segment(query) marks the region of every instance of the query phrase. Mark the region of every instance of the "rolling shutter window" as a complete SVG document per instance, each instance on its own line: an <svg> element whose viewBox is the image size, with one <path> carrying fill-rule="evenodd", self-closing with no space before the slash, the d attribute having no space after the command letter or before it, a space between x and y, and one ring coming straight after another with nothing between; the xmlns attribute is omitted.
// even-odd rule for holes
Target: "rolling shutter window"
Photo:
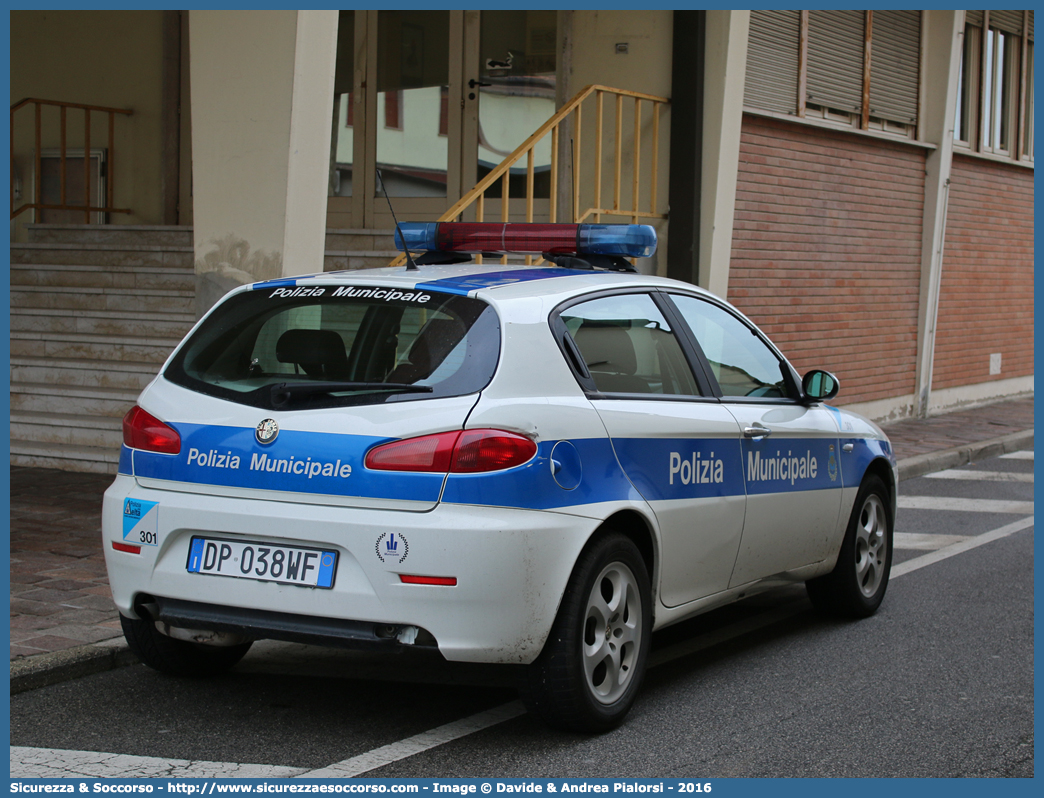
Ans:
<svg viewBox="0 0 1044 798"><path fill-rule="evenodd" d="M978 27L982 27L983 15L983 11L979 10L976 11L970 10L965 12L966 14L965 21L967 25L972 25Z"/></svg>
<svg viewBox="0 0 1044 798"><path fill-rule="evenodd" d="M751 12L744 104L753 108L781 113L797 114L798 59L800 19L800 11L755 10Z"/></svg>
<svg viewBox="0 0 1044 798"><path fill-rule="evenodd" d="M809 11L807 90L807 102L849 113L862 111L862 102L865 11Z"/></svg>
<svg viewBox="0 0 1044 798"><path fill-rule="evenodd" d="M990 11L990 27L1009 33L1021 36L1022 32L1023 14L1022 10L1014 11Z"/></svg>
<svg viewBox="0 0 1044 798"><path fill-rule="evenodd" d="M916 123L918 107L921 11L875 11L873 15L869 115L904 124Z"/></svg>

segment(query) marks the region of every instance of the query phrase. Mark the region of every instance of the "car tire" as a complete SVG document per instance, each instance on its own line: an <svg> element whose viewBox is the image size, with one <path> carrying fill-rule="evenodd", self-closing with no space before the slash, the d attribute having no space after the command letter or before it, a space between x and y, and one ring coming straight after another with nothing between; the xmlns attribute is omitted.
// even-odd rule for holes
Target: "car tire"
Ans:
<svg viewBox="0 0 1044 798"><path fill-rule="evenodd" d="M125 638L132 652L146 665L167 675L200 677L219 674L231 668L240 661L250 648L251 642L227 646L214 646L174 639L159 632L153 621L147 618L131 619L121 614L120 619Z"/></svg>
<svg viewBox="0 0 1044 798"><path fill-rule="evenodd" d="M874 614L880 606L887 588L892 560L893 543L892 516L889 494L881 478L870 474L864 480L858 493L834 570L830 574L806 581L806 589L810 599L819 612L838 617L863 618Z"/></svg>
<svg viewBox="0 0 1044 798"><path fill-rule="evenodd" d="M650 641L652 610L650 580L645 564L635 544L623 534L612 533L590 542L577 561L549 637L538 659L520 673L519 690L526 708L554 728L584 732L604 732L618 726L631 708L643 678Z"/></svg>

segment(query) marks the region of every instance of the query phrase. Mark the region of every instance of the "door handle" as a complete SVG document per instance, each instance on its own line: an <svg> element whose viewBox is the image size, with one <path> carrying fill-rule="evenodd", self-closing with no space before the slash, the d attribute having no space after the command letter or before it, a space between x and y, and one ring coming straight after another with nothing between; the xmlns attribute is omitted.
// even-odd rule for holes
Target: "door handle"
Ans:
<svg viewBox="0 0 1044 798"><path fill-rule="evenodd" d="M770 436L772 432L772 430L757 423L743 428L744 437L756 440Z"/></svg>
<svg viewBox="0 0 1044 798"><path fill-rule="evenodd" d="M493 84L470 79L468 83L469 88L473 89L477 86L482 87L488 87Z"/></svg>

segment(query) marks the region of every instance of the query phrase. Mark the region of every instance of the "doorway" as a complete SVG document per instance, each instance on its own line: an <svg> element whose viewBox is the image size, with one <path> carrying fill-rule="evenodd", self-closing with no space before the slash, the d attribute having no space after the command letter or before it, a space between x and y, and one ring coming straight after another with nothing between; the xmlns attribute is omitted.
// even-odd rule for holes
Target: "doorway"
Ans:
<svg viewBox="0 0 1044 798"><path fill-rule="evenodd" d="M555 11L340 11L339 23L327 227L389 229L393 224L385 190L399 220L429 221L437 218L554 113L556 17ZM537 217L547 217L550 156L550 140L537 149ZM510 179L511 215L524 218L524 163ZM499 180L485 192L487 198L500 198L501 185Z"/></svg>

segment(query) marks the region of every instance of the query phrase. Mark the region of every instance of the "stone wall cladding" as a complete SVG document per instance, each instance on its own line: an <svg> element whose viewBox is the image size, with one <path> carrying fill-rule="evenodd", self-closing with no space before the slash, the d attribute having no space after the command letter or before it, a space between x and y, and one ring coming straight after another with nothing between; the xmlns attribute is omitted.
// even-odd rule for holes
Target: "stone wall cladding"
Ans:
<svg viewBox="0 0 1044 798"><path fill-rule="evenodd" d="M1033 170L954 154L942 272L932 389L940 389L1033 375L1034 283L1033 262L1034 225ZM1001 374L990 375L990 354L1001 353Z"/></svg>
<svg viewBox="0 0 1044 798"><path fill-rule="evenodd" d="M846 404L913 394L914 390L925 163L924 150L905 144L746 115L743 122L728 298L771 337L800 372L819 367L835 372L843 387L837 401Z"/></svg>

